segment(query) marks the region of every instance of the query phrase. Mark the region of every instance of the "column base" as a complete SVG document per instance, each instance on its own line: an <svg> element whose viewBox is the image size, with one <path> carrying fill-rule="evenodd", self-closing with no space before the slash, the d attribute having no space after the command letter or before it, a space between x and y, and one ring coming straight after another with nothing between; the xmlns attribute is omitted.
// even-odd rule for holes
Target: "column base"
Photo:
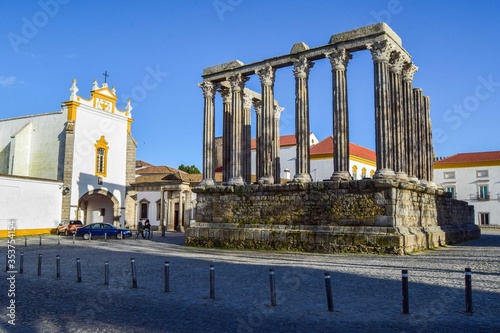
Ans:
<svg viewBox="0 0 500 333"><path fill-rule="evenodd" d="M403 181L407 181L409 180L408 175L404 172L396 172L395 176L396 178L397 179Z"/></svg>
<svg viewBox="0 0 500 333"><path fill-rule="evenodd" d="M260 184L274 184L274 177L270 176L264 176L262 177L258 180L259 185Z"/></svg>
<svg viewBox="0 0 500 333"><path fill-rule="evenodd" d="M229 181L228 180L228 185L245 185L245 182L241 176L236 176L238 177L231 177Z"/></svg>
<svg viewBox="0 0 500 333"><path fill-rule="evenodd" d="M301 173L303 174L297 174L295 175L293 180L294 182L303 183L307 183L312 181L312 179L310 175L306 173Z"/></svg>
<svg viewBox="0 0 500 333"><path fill-rule="evenodd" d="M203 179L201 183L200 182L200 186L215 186L215 183L213 179Z"/></svg>
<svg viewBox="0 0 500 333"><path fill-rule="evenodd" d="M387 169L380 169L376 171L373 178L375 179L379 179L395 178L396 175L394 171L391 169L385 168Z"/></svg>
<svg viewBox="0 0 500 333"><path fill-rule="evenodd" d="M337 181L340 180L352 180L352 177L348 171L337 171L333 173L331 177L331 180Z"/></svg>

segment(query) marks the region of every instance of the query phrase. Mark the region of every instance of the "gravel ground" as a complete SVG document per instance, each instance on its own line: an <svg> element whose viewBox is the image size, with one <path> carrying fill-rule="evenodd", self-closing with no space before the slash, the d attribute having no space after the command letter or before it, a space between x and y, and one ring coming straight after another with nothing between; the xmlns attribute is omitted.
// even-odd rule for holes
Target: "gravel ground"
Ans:
<svg viewBox="0 0 500 333"><path fill-rule="evenodd" d="M184 247L182 234L170 233L165 238L157 237L150 241L141 239L74 241L69 237L44 236L40 247L38 237L28 238L26 247L23 238L17 238L15 253L18 265L23 252L24 272L11 274L5 271L5 257L0 256L0 332L291 332L500 332L500 230L484 230L480 239L453 246L406 256L343 254L334 255L192 248ZM464 270L467 266L472 269L473 313L465 313ZM401 269L409 269L410 314L402 314ZM331 273L334 312L327 311L324 272ZM272 267L275 272L277 306L273 307L270 300L269 271ZM214 264L215 286L215 299L210 299L209 267ZM15 326L8 323L9 301L15 299ZM165 261L169 261L170 292L164 293ZM137 288L132 288L131 258L135 259L137 275ZM104 284L104 261L109 261L109 285ZM15 277L15 297L9 297L10 280L11 275ZM81 282L77 282L76 257L81 259ZM56 255L60 256L60 278L56 278ZM39 253L42 259L41 276L37 276ZM0 246L7 253L7 239L1 239Z"/></svg>

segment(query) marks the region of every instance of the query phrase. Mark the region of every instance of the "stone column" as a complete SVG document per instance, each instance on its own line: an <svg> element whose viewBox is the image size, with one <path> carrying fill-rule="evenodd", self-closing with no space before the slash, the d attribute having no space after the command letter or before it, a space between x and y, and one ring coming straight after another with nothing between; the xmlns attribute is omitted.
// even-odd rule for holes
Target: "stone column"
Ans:
<svg viewBox="0 0 500 333"><path fill-rule="evenodd" d="M256 178L257 180L261 178L263 176L262 171L262 163L261 152L262 154L262 149L260 145L261 143L261 116L262 102L258 100L254 99L253 102L254 109L256 114L256 150L255 148L256 154L256 158L255 162L256 168Z"/></svg>
<svg viewBox="0 0 500 333"><path fill-rule="evenodd" d="M261 166L260 166L262 175L259 179L259 182L266 184L274 184L272 156L273 146L272 139L273 141L274 109L274 93L273 93L275 74L275 69L270 66L267 66L255 71L259 76L261 83L262 90L261 94L262 102L261 131L261 136L259 141L259 147L261 150Z"/></svg>
<svg viewBox="0 0 500 333"><path fill-rule="evenodd" d="M434 181L433 173L434 155L433 143L432 138L432 124L430 116L430 96L424 96L424 104L426 124L426 129L425 129L427 140L426 163L427 161L426 179L430 182Z"/></svg>
<svg viewBox="0 0 500 333"><path fill-rule="evenodd" d="M229 179L231 155L232 129L231 124L232 102L231 89L228 87L222 87L219 91L222 97L223 101L223 110L222 151L222 164L223 168L222 173L222 177L223 183L227 183Z"/></svg>
<svg viewBox="0 0 500 333"><path fill-rule="evenodd" d="M414 155L416 139L414 129L414 119L413 86L413 78L415 73L419 68L409 61L403 67L403 103L404 125L404 138L406 154L406 173L415 180L416 177Z"/></svg>
<svg viewBox="0 0 500 333"><path fill-rule="evenodd" d="M214 147L215 140L214 136L215 134L214 130L215 126L214 107L214 101L216 88L215 84L209 81L205 81L198 86L202 89L204 96L204 120L203 143L203 179L200 185L209 186L214 186L215 184L214 154L215 146Z"/></svg>
<svg viewBox="0 0 500 333"><path fill-rule="evenodd" d="M390 81L389 76L389 64L390 56L393 50L393 46L389 41L385 40L366 46L371 52L374 63L375 99L375 116L376 156L377 171L374 176L376 178L391 178L395 176L392 163L392 143L391 139L393 135L393 127L391 114L390 110L391 104Z"/></svg>
<svg viewBox="0 0 500 333"><path fill-rule="evenodd" d="M296 158L295 165L296 173L294 177L294 182L311 182L310 169L310 164L309 137L310 133L309 110L308 79L310 70L315 64L306 58L302 58L294 61L293 71L295 78L295 126L296 148Z"/></svg>
<svg viewBox="0 0 500 333"><path fill-rule="evenodd" d="M183 199L182 201L183 195L181 190L179 190L179 202L178 219L178 223L179 231L184 232L184 214Z"/></svg>
<svg viewBox="0 0 500 333"><path fill-rule="evenodd" d="M391 108L393 128L394 130L392 140L393 140L392 145L393 149L392 154L392 164L396 173L396 177L402 180L406 180L408 179L406 171L406 151L404 143L404 116L403 87L402 72L406 57L399 51L395 51L391 54L390 67L389 65L390 73Z"/></svg>
<svg viewBox="0 0 500 333"><path fill-rule="evenodd" d="M333 160L334 170L331 178L335 180L350 180L352 178L349 172L349 133L348 110L346 71L347 63L353 56L344 49L337 49L327 55L332 65L333 122L334 144Z"/></svg>
<svg viewBox="0 0 500 333"><path fill-rule="evenodd" d="M242 142L243 146L243 151L242 172L244 180L247 184L251 184L251 115L252 97L246 94L243 97L243 130L242 128L243 138Z"/></svg>
<svg viewBox="0 0 500 333"><path fill-rule="evenodd" d="M423 172L422 149L422 125L423 127L422 120L422 89L418 88L413 88L413 99L414 107L413 105L414 129L415 142L414 147L414 169L415 175L419 180L423 179Z"/></svg>
<svg viewBox="0 0 500 333"><path fill-rule="evenodd" d="M273 153L272 155L273 165L274 183L279 184L281 183L281 176L280 153L280 129L279 131L280 118L281 112L285 109L277 105L274 109L274 115L273 138Z"/></svg>
<svg viewBox="0 0 500 333"><path fill-rule="evenodd" d="M230 177L228 183L230 185L244 185L245 183L242 176L242 135L243 121L242 117L243 109L243 93L245 82L249 79L239 74L229 77L229 80L231 85L232 95L231 133L232 131L231 146Z"/></svg>

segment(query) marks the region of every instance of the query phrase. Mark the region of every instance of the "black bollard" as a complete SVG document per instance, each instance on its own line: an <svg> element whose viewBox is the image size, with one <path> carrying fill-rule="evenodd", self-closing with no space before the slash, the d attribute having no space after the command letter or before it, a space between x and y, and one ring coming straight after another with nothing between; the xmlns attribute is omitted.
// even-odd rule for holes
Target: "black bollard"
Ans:
<svg viewBox="0 0 500 333"><path fill-rule="evenodd" d="M25 237L25 247L27 247L27 237Z"/></svg>
<svg viewBox="0 0 500 333"><path fill-rule="evenodd" d="M471 313L473 312L472 301L472 289L471 278L472 274L471 272L471 268L465 268L465 293L466 311L467 313Z"/></svg>
<svg viewBox="0 0 500 333"><path fill-rule="evenodd" d="M39 254L38 257L38 276L41 276L42 262L42 254Z"/></svg>
<svg viewBox="0 0 500 333"><path fill-rule="evenodd" d="M165 261L164 268L164 273L165 271L164 277L165 281L164 282L164 293L169 292L169 261Z"/></svg>
<svg viewBox="0 0 500 333"><path fill-rule="evenodd" d="M214 299L215 297L215 272L214 265L210 265L210 299Z"/></svg>
<svg viewBox="0 0 500 333"><path fill-rule="evenodd" d="M105 285L109 285L109 265L108 261L105 261L105 276L104 283Z"/></svg>
<svg viewBox="0 0 500 333"><path fill-rule="evenodd" d="M327 299L328 311L332 312L334 311L332 295L331 280L330 274L328 273L324 273L325 284L326 290Z"/></svg>
<svg viewBox="0 0 500 333"><path fill-rule="evenodd" d="M39 239L39 244L41 247L42 243L42 237L40 234Z"/></svg>
<svg viewBox="0 0 500 333"><path fill-rule="evenodd" d="M24 264L24 252L21 252L20 255L20 266L19 273L22 274L23 274L24 266L23 268Z"/></svg>
<svg viewBox="0 0 500 333"><path fill-rule="evenodd" d="M107 233L106 234L105 232L104 237L105 235L104 240L107 241Z"/></svg>
<svg viewBox="0 0 500 333"><path fill-rule="evenodd" d="M131 262L132 276L132 286L133 288L137 288L137 284L136 269L135 259L133 258L131 258Z"/></svg>
<svg viewBox="0 0 500 333"><path fill-rule="evenodd" d="M402 297L403 313L405 314L409 314L409 301L408 282L408 270L402 270L402 293L403 299Z"/></svg>
<svg viewBox="0 0 500 333"><path fill-rule="evenodd" d="M60 235L58 235L58 245L60 245Z"/></svg>
<svg viewBox="0 0 500 333"><path fill-rule="evenodd" d="M277 305L276 302L276 298L275 279L275 274L274 269L269 269L270 288L271 306L273 306L273 307Z"/></svg>
<svg viewBox="0 0 500 333"><path fill-rule="evenodd" d="M58 280L61 276L60 267L60 255L56 255L56 277Z"/></svg>
<svg viewBox="0 0 500 333"><path fill-rule="evenodd" d="M81 263L80 258L76 258L77 270L77 281L79 284L82 280L81 275Z"/></svg>
<svg viewBox="0 0 500 333"><path fill-rule="evenodd" d="M72 237L73 243L74 245L76 233L73 233Z"/></svg>

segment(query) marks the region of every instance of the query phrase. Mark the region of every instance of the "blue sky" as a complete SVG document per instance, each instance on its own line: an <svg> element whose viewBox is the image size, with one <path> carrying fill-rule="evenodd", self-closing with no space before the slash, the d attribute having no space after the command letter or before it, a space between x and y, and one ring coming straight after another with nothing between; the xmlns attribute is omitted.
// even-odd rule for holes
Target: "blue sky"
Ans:
<svg viewBox="0 0 500 333"><path fill-rule="evenodd" d="M312 47L327 44L331 35L374 23L384 21L402 38L403 45L419 68L413 83L431 98L431 115L434 131L434 146L437 157L463 152L500 150L499 140L500 108L499 22L500 1L419 1L415 0L343 1L178 0L112 1L43 0L29 1L0 0L0 119L60 110L60 103L69 99L69 91L73 78L77 79L80 95L88 99L94 78L103 83L103 71L109 72L108 85L116 87L120 109L131 97L133 109L132 134L138 143L137 158L153 164L177 167L181 164L195 165L202 170L203 95L198 85L204 68L236 59L248 63L288 53L294 43L303 42ZM351 141L374 150L373 65L368 51L355 53L348 66L348 81ZM310 74L310 107L311 129L320 140L332 134L331 87L331 69L327 59L316 63ZM274 96L284 108L280 128L282 134L294 134L294 81L291 67L277 70ZM217 134L221 133L221 100L217 98ZM246 87L260 91L259 77L253 76Z"/></svg>

